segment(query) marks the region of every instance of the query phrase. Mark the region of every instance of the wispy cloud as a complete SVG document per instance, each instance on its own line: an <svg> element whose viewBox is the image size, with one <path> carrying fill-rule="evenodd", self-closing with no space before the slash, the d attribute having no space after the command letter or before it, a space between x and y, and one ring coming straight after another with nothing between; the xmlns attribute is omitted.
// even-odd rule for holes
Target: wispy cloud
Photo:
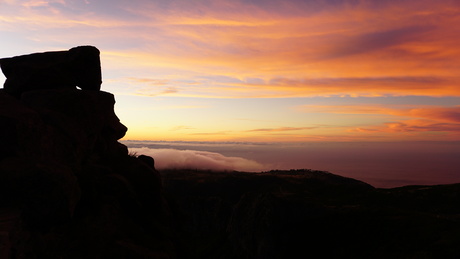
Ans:
<svg viewBox="0 0 460 259"><path fill-rule="evenodd" d="M173 131L188 130L194 129L196 128L184 125L178 125L180 126L176 126L171 129Z"/></svg>
<svg viewBox="0 0 460 259"><path fill-rule="evenodd" d="M265 128L248 130L245 132L277 132L290 131L294 131L307 130L314 129L317 127L282 127L278 128Z"/></svg>
<svg viewBox="0 0 460 259"><path fill-rule="evenodd" d="M193 135L210 136L219 136L226 135L230 132L228 131L218 131L214 132L203 132L191 133L188 135Z"/></svg>
<svg viewBox="0 0 460 259"><path fill-rule="evenodd" d="M129 77L128 80L138 83L146 84L154 86L161 86L168 85L170 82L170 80L166 79L159 79L143 78L139 78Z"/></svg>
<svg viewBox="0 0 460 259"><path fill-rule="evenodd" d="M208 106L202 105L168 105L164 106L158 106L154 108L151 109L156 110L161 110L159 111L166 110L184 110L197 109L201 109L208 108Z"/></svg>
<svg viewBox="0 0 460 259"><path fill-rule="evenodd" d="M177 93L180 91L175 87L171 86L167 86L160 89L144 88L140 89L135 92L136 95L148 96L152 97L168 95Z"/></svg>

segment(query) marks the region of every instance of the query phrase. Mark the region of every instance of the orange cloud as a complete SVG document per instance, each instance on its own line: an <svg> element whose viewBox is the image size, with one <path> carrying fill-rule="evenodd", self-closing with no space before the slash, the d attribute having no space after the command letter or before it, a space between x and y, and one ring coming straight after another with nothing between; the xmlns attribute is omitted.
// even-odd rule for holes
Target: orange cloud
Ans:
<svg viewBox="0 0 460 259"><path fill-rule="evenodd" d="M78 42L91 43L101 47L106 70L121 70L126 69L151 82L168 82L168 88L158 91L151 83L152 91L130 92L132 94L184 96L193 97L216 97L223 98L325 96L335 95L368 96L397 95L460 96L458 70L460 32L455 28L460 28L459 7L455 0L433 2L428 0L410 1L362 1L328 4L328 1L269 1L261 5L244 1L173 1L161 3L154 1L118 2L102 7L96 1L87 3L39 0L26 2L18 7L19 11L7 13L0 10L0 21L2 29L12 32L20 32L37 41L49 41L46 46L62 46L67 48ZM184 81L200 82L200 87L182 87ZM145 85L147 81L136 80L138 84ZM14 1L8 1L7 5L14 6Z"/></svg>
<svg viewBox="0 0 460 259"><path fill-rule="evenodd" d="M438 121L447 122L460 123L460 106L456 106L454 107L434 107L418 108L412 109L409 111L409 115L414 117L418 117L436 120Z"/></svg>
<svg viewBox="0 0 460 259"><path fill-rule="evenodd" d="M395 105L397 108L392 108L381 105L375 105L369 104L371 105L304 105L295 109L305 112L327 113L348 114L382 114L407 117L422 118L436 121L447 122L460 123L460 106L449 107L431 106L425 106L421 105L421 107L413 108L408 105Z"/></svg>
<svg viewBox="0 0 460 259"><path fill-rule="evenodd" d="M396 108L385 107L381 105L343 105L333 106L311 105L308 105L297 108L304 112L323 113L352 114L361 115L363 114L390 115L395 117L395 121L383 123L382 125L370 125L365 127L351 128L347 132L374 134L385 133L406 133L429 132L448 133L448 138L457 139L460 135L460 106L449 107L429 106L425 106L414 108L403 105L396 106ZM400 119L402 118L412 118L410 119Z"/></svg>
<svg viewBox="0 0 460 259"><path fill-rule="evenodd" d="M398 3L397 8L390 4L383 4L377 13L369 3L347 8L342 6L307 15L301 15L302 10L296 10L289 15L267 8L263 9L255 6L243 6L238 2L231 3L222 1L217 4L198 8L182 9L154 15L148 12L148 8L137 10L139 14L154 20L152 27L161 24L160 36L168 40L161 42L157 34L147 33L141 37L150 42L156 42L159 51L147 55L141 52L132 54L140 59L142 64L187 71L185 77L195 74L232 77L241 82L228 83L213 79L205 83L214 85L221 94L210 91L202 93L180 92L186 96L274 97L346 95L359 96L405 95L423 95L434 96L459 95L458 85L460 81L457 75L457 61L460 55L457 45L460 37L452 32L452 26L459 23L451 3L432 5L427 1L418 2L416 7L411 3ZM261 83L256 84L245 82L246 78L257 78Z"/></svg>
<svg viewBox="0 0 460 259"><path fill-rule="evenodd" d="M388 122L383 125L375 126L371 126L366 128L362 128L350 129L349 132L355 132L378 133L384 132L389 133L401 133L424 132L435 132L454 133L455 136L459 136L458 132L460 132L460 123L440 123L434 122L430 120L404 120L406 121L392 122Z"/></svg>
<svg viewBox="0 0 460 259"><path fill-rule="evenodd" d="M291 131L308 130L318 128L316 127L282 127L280 128L264 128L248 130L245 132L278 132Z"/></svg>
<svg viewBox="0 0 460 259"><path fill-rule="evenodd" d="M128 79L134 82L142 83L146 83L150 85L159 86L167 85L169 82L169 80L165 79L158 79L140 78L136 78L130 77Z"/></svg>

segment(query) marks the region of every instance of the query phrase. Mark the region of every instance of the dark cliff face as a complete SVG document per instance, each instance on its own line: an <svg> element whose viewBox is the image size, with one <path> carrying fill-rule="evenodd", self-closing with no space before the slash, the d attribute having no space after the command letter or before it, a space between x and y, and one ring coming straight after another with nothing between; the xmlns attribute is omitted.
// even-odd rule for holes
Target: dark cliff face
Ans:
<svg viewBox="0 0 460 259"><path fill-rule="evenodd" d="M152 165L129 155L126 147L117 141L126 133L127 128L120 123L113 110L115 102L113 94L100 91L88 91L72 89L26 91L19 99L0 90L0 208L1 258L160 258L174 255L170 225L165 217L168 213L167 207L162 195L160 179Z"/></svg>

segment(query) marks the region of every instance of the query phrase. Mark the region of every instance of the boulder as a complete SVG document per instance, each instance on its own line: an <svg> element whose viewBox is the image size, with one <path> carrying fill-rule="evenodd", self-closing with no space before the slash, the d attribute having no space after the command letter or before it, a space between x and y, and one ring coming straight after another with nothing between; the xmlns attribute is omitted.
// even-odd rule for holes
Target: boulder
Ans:
<svg viewBox="0 0 460 259"><path fill-rule="evenodd" d="M100 90L102 79L100 61L100 53L98 49L92 46L79 46L66 51L59 51L45 52L0 59L0 65L3 72L7 79L4 84L4 89L11 94L18 97L24 92L32 90L45 89L72 88L79 87L86 90Z"/></svg>

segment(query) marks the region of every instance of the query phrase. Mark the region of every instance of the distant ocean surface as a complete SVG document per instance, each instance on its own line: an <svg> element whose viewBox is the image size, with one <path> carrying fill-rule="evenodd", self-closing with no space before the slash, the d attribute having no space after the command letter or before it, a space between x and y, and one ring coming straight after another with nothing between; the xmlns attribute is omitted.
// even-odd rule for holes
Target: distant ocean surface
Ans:
<svg viewBox="0 0 460 259"><path fill-rule="evenodd" d="M319 142L297 143L258 143L236 142L196 142L136 141L124 140L123 144L127 145L131 152L149 155L155 158L157 168L186 168L247 171L254 172L266 171L278 169L282 170L297 169L312 169L326 171L336 174L357 179L381 188L388 188L409 185L426 185L460 183L460 142Z"/></svg>

